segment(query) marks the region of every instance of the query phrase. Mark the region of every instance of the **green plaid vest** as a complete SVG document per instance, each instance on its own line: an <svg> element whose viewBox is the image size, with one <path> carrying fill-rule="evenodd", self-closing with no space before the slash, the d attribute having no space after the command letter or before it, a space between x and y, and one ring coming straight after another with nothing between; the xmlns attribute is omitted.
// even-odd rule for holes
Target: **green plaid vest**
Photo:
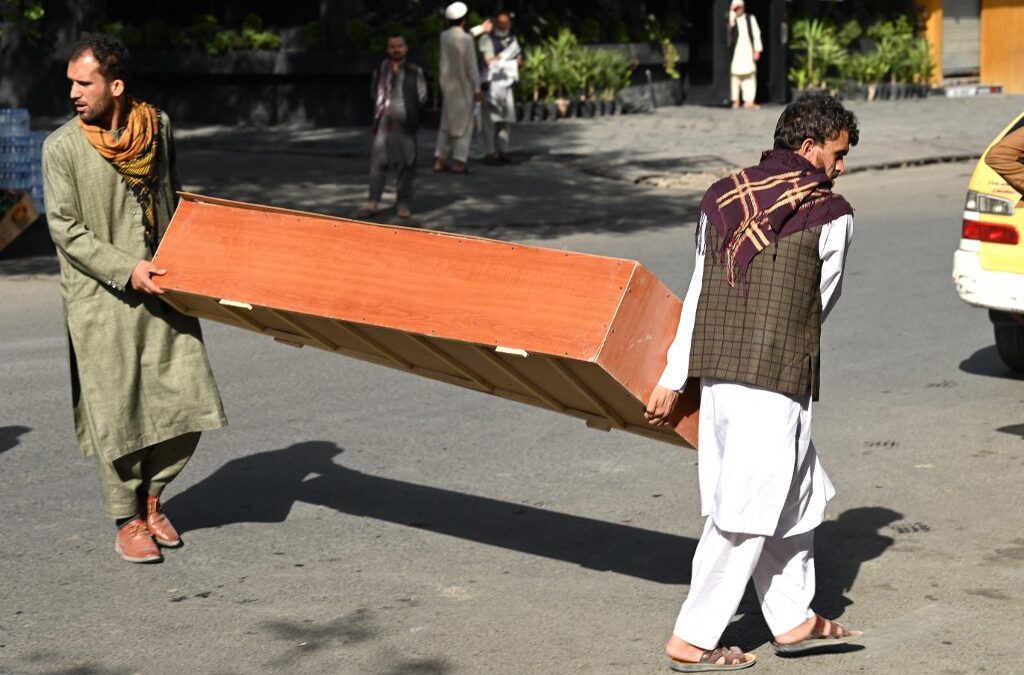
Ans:
<svg viewBox="0 0 1024 675"><path fill-rule="evenodd" d="M702 287L697 306L690 358L689 376L711 378L753 385L797 397L811 395L817 401L819 392L820 342L822 308L820 290L821 261L818 247L822 227L810 228L787 237L756 255L749 267L749 295L745 300L742 282L731 288L727 283L725 266L715 262L713 254L721 246L716 229L709 224L706 228L706 251Z"/></svg>

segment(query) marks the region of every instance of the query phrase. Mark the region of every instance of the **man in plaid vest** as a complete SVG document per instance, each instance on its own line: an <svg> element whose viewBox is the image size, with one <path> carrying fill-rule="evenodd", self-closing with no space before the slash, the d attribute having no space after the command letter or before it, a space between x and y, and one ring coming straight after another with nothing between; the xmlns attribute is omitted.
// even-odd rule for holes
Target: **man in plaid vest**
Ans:
<svg viewBox="0 0 1024 675"><path fill-rule="evenodd" d="M696 264L665 370L647 405L647 419L654 425L667 423L688 378L699 378L702 396L699 423L699 480L705 527L694 556L690 589L665 650L676 671L732 670L753 665L755 656L717 644L738 606L748 581L752 578L777 652L791 654L849 641L861 635L815 614L809 607L815 591L813 536L835 491L811 441L812 401L818 398L821 325L840 296L847 249L852 236L853 212L846 200L832 191L833 182L845 169L845 156L859 138L856 117L831 96L805 96L786 107L778 122L772 150L764 152L760 163L714 183L701 200Z"/></svg>

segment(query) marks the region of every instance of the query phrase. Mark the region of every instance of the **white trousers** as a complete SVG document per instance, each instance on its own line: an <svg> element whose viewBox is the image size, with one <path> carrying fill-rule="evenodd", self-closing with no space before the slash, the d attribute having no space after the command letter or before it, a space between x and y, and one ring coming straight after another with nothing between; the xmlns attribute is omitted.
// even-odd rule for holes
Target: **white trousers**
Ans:
<svg viewBox="0 0 1024 675"><path fill-rule="evenodd" d="M756 81L756 72L745 75L740 75L732 74L730 79L731 85L731 101L738 102L742 93L742 99L744 103L755 103L757 82Z"/></svg>
<svg viewBox="0 0 1024 675"><path fill-rule="evenodd" d="M735 534L720 530L709 516L694 556L690 589L676 621L673 635L701 649L713 649L738 608L748 582L752 577L764 617L773 635L785 633L815 615L809 607L815 592L815 576L813 552L813 531L788 537Z"/></svg>
<svg viewBox="0 0 1024 675"><path fill-rule="evenodd" d="M481 118L481 134L485 151L487 155L504 154L508 153L510 137L510 124L506 121L495 121L491 116L490 111L485 111Z"/></svg>
<svg viewBox="0 0 1024 675"><path fill-rule="evenodd" d="M457 137L449 135L443 128L438 131L438 138L435 153L435 157L446 161L450 153L453 161L464 163L468 161L472 138L472 130Z"/></svg>

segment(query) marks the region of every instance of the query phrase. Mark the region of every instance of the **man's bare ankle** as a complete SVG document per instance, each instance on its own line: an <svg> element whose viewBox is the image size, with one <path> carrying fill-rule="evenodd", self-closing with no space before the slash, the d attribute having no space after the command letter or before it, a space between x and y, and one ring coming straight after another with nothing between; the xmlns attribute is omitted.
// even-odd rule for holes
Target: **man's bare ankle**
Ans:
<svg viewBox="0 0 1024 675"><path fill-rule="evenodd" d="M672 634L666 644L665 649L667 655L674 659L697 662L703 654L705 649L689 643Z"/></svg>
<svg viewBox="0 0 1024 675"><path fill-rule="evenodd" d="M809 637L815 626L816 616L812 616L788 632L774 636L774 641L780 644L793 644Z"/></svg>

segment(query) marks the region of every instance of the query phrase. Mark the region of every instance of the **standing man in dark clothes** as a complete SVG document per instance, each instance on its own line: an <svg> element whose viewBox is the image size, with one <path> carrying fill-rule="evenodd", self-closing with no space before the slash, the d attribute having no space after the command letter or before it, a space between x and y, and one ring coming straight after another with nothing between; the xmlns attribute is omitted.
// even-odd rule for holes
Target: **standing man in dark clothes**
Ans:
<svg viewBox="0 0 1024 675"><path fill-rule="evenodd" d="M427 97L427 86L423 69L406 60L408 49L404 36L396 35L388 38L386 49L387 56L372 76L371 96L375 103L373 126L374 138L371 156L369 200L365 209L359 213L359 217L372 217L377 213L389 167L397 168L397 216L401 219L410 219L416 156L416 133L419 123L421 107Z"/></svg>

